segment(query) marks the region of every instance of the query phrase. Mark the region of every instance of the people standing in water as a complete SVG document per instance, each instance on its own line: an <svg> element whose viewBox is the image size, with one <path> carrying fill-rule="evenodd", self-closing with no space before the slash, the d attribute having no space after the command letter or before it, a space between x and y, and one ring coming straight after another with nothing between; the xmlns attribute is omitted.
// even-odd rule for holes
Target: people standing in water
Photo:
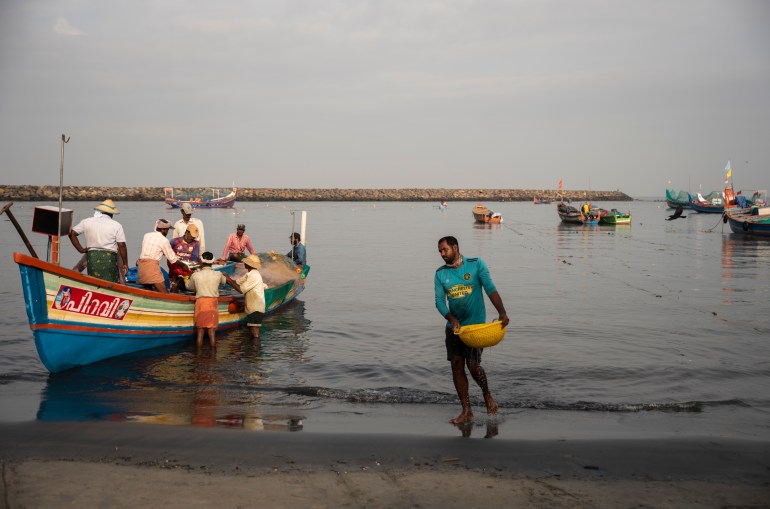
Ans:
<svg viewBox="0 0 770 509"><path fill-rule="evenodd" d="M245 275L237 280L234 288L245 295L245 307L248 315L246 322L255 343L260 342L260 329L266 308L265 295L265 290L268 286L264 283L259 270L263 267L258 256L253 254L243 259L243 263L247 271Z"/></svg>
<svg viewBox="0 0 770 509"><path fill-rule="evenodd" d="M198 348L202 347L204 334L208 335L210 348L216 348L216 330L218 326L219 312L218 308L219 292L219 285L228 284L240 292L239 287L231 277L225 273L213 270L214 256L211 252L205 252L200 256L201 269L192 274L186 284L188 290L195 291L196 296L194 316L194 322L197 330L196 343Z"/></svg>
<svg viewBox="0 0 770 509"><path fill-rule="evenodd" d="M486 323L486 315L483 292L487 294L498 313L503 327L507 327L509 320L503 302L492 280L487 266L481 258L465 258L460 252L458 241L454 236L445 236L438 241L438 251L445 263L436 270L434 278L435 304L440 314L447 319L445 330L445 342L448 360L451 364L453 381L463 410L457 417L449 421L454 424L461 424L474 420L470 400L468 378L465 371L466 365L472 377L482 391L488 415L496 415L498 406L489 388L486 373L480 364L483 348L473 348L464 344L454 332L462 326Z"/></svg>
<svg viewBox="0 0 770 509"><path fill-rule="evenodd" d="M205 236L203 222L197 218L192 218L193 208L189 203L183 203L180 209L182 218L175 223L173 227L172 239L182 238L189 225L194 225L197 227L198 233L197 241L199 242L201 253L206 251Z"/></svg>
<svg viewBox="0 0 770 509"><path fill-rule="evenodd" d="M160 268L160 259L165 255L170 265L178 263L179 259L172 248L167 236L168 232L171 227L171 223L162 218L156 221L154 231L144 234L140 256L137 262L137 282L148 289L154 289L162 293L167 293L165 279Z"/></svg>
<svg viewBox="0 0 770 509"><path fill-rule="evenodd" d="M247 256L246 252L248 249L249 255L256 254L250 242L249 236L245 234L245 224L238 224L235 232L228 237L221 259L227 261L234 261L239 262Z"/></svg>
<svg viewBox="0 0 770 509"><path fill-rule="evenodd" d="M295 231L289 238L292 245L292 249L286 255L286 257L291 259L299 267L300 267L306 264L306 250L304 244L301 243L301 235Z"/></svg>
<svg viewBox="0 0 770 509"><path fill-rule="evenodd" d="M126 239L122 225L112 218L120 212L112 200L107 199L94 208L95 212L93 216L82 220L70 231L69 237L73 245L78 252L85 254L87 271L88 275L112 282L122 282L128 270ZM84 249L80 243L78 237L83 233L87 244ZM81 267L80 262L75 268Z"/></svg>

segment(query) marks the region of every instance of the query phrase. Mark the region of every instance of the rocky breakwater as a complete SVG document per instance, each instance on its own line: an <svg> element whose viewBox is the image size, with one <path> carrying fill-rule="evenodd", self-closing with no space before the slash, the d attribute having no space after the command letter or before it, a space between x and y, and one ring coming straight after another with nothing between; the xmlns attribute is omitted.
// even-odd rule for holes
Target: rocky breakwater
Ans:
<svg viewBox="0 0 770 509"><path fill-rule="evenodd" d="M455 189L433 188L369 189L299 189L277 188L237 188L237 201L441 201L532 201L535 196L539 198L557 198L559 191L546 189ZM64 186L63 191L63 199L69 201L101 201L108 198L117 201L164 201L164 187L109 187L87 186ZM58 201L59 191L58 186L0 185L0 201ZM589 194L593 201L632 201L631 197L620 191L604 191L569 190L560 192L565 198L574 201L584 200ZM208 196L211 192L211 188L175 188L176 195Z"/></svg>

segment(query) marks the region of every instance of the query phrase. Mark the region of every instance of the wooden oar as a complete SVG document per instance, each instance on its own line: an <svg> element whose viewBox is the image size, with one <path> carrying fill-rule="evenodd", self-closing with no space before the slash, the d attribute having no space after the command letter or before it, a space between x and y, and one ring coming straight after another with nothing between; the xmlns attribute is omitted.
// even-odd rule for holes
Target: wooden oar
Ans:
<svg viewBox="0 0 770 509"><path fill-rule="evenodd" d="M24 242L30 253L34 258L39 258L36 253L16 219L10 209L14 202L12 202L5 205L0 211L0 215L6 213L15 227Z"/></svg>

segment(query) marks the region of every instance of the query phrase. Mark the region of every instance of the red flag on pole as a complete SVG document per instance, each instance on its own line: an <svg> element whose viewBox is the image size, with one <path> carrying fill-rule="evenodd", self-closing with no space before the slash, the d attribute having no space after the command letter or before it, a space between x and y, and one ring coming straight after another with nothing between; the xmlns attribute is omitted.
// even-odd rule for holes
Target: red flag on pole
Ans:
<svg viewBox="0 0 770 509"><path fill-rule="evenodd" d="M562 190L563 182L562 184L562 179L560 179L558 185L558 189L561 190Z"/></svg>

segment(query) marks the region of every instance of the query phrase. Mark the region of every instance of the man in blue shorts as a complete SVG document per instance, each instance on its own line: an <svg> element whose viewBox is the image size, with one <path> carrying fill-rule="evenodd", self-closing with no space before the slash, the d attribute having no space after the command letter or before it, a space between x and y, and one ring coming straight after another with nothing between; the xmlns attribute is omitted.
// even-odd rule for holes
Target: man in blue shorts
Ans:
<svg viewBox="0 0 770 509"><path fill-rule="evenodd" d="M458 417L450 420L454 425L472 421L473 417L470 401L468 380L465 370L466 364L471 375L482 390L488 414L495 415L499 408L489 389L484 369L480 366L482 349L466 346L453 331L465 325L481 324L486 322L486 312L482 290L486 293L499 314L499 319L505 328L509 322L502 299L497 291L485 262L479 258L466 258L461 255L457 239L451 235L440 239L438 243L438 250L445 264L437 269L434 276L435 304L439 313L447 319L445 331L445 341L448 359L451 363L453 381L462 406L462 411Z"/></svg>

